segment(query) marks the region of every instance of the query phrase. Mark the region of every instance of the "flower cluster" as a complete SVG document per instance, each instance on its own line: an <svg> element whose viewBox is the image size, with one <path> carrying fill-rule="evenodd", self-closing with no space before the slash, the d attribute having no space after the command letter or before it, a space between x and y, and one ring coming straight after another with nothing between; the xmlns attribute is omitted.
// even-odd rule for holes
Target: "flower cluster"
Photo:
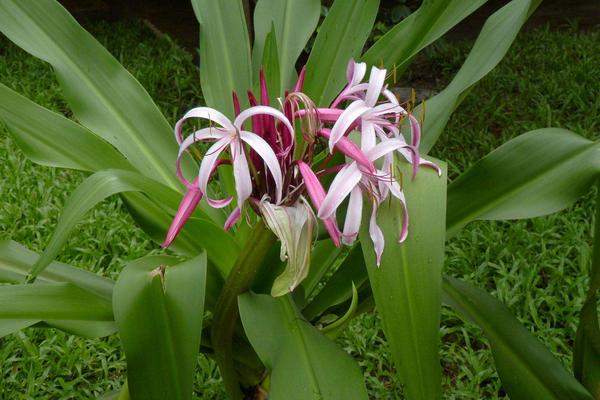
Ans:
<svg viewBox="0 0 600 400"><path fill-rule="evenodd" d="M296 215L309 207L299 207L307 196L335 245L351 245L356 239L361 224L363 201L371 202L369 233L374 245L378 266L384 249L384 238L376 219L378 207L391 195L403 204L404 216L398 238L399 242L405 241L408 231L408 215L406 201L398 174L394 168L395 155L413 165L413 178L421 165L440 170L437 166L419 157L420 126L416 118L406 111L385 84L386 70L373 67L367 82L363 82L367 71L366 64L350 61L347 71L347 85L328 108L317 108L307 95L302 93L304 70L300 74L296 87L280 101L281 110L271 107L264 77L261 71L259 100L251 92L247 92L251 107L241 112L237 95L232 95L236 117L232 121L219 111L206 107L193 108L175 126L175 135L180 147L176 174L188 188L163 245L169 246L203 196L212 207L223 208L233 202L233 197L214 199L206 195L210 180L219 166L225 164L232 165L236 192L235 207L225 222L224 230L230 229L243 216L245 204L263 217L274 232L294 232L274 219L274 215L284 215L288 207ZM208 142L210 146L202 158L197 178L190 182L183 176L180 165L181 157L197 142ZM206 120L209 126L184 137L183 131L184 123L191 118ZM406 140L400 130L400 125L407 117L410 128L410 141ZM348 198L342 230L338 225L338 211ZM314 215L306 216L305 210L303 216L293 218L312 228L314 224L306 224ZM321 182L326 177L332 179L326 191ZM281 236L282 245L290 246Z"/></svg>

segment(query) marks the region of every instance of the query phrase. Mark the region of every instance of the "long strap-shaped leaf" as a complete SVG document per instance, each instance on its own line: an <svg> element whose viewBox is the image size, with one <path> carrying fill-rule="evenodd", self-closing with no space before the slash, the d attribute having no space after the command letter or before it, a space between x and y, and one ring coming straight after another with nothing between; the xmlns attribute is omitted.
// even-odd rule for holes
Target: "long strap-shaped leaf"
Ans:
<svg viewBox="0 0 600 400"><path fill-rule="evenodd" d="M116 326L113 321L112 307L109 299L81 288L71 283L54 283L47 283L4 285L0 285L0 337L4 336L29 326L41 325L54 327L83 337L94 338L106 336L116 331Z"/></svg>
<svg viewBox="0 0 600 400"><path fill-rule="evenodd" d="M50 326L80 336L93 338L105 336L116 332L116 326L112 321L96 320L50 319L53 315L43 313L43 305L44 299L40 298L41 309L39 319L31 319L21 316L16 319L0 318L0 337L4 336L30 326ZM34 303L37 284L70 283L110 303L114 282L90 272L63 263L53 262L40 275L31 291L30 301ZM26 277L32 266L39 256L34 252L13 241L0 241L0 283L21 283L25 281Z"/></svg>
<svg viewBox="0 0 600 400"><path fill-rule="evenodd" d="M245 331L253 347L271 374L270 378L269 399L276 400L310 400L367 399L367 394L364 386L362 373L352 358L309 323L302 319L289 295L277 298L266 295L247 293L239 296L239 306L240 314Z"/></svg>
<svg viewBox="0 0 600 400"><path fill-rule="evenodd" d="M363 47L371 31L378 10L379 0L336 0L320 28L307 63L304 91L320 106L328 106L342 88L346 80L345 70L350 59L359 57Z"/></svg>
<svg viewBox="0 0 600 400"><path fill-rule="evenodd" d="M35 278L54 259L66 241L69 234L83 215L97 204L112 195L124 192L145 192L167 210L176 210L178 203L178 194L167 187L151 179L133 172L117 170L107 170L98 172L89 177L75 190L66 203L56 228L47 247L32 269L31 273ZM198 218L195 222L202 227L196 240L206 249L210 252L211 260L222 268L225 273L232 264L236 254L237 245L228 233L224 232L222 228L216 225L207 218L203 219Z"/></svg>
<svg viewBox="0 0 600 400"><path fill-rule="evenodd" d="M128 170L133 170L131 164L112 146L89 130L57 113L52 112L34 103L0 83L0 120L4 121L16 142L29 159L39 164L55 167L69 168L90 171L113 168Z"/></svg>
<svg viewBox="0 0 600 400"><path fill-rule="evenodd" d="M441 308L441 290L442 268L444 263L446 175L438 176L433 170L421 169L414 180L405 179L403 188L408 206L410 221L408 237L403 243L398 243L403 215L401 203L387 200L379 207L378 221L385 239L385 247L380 266L376 265L375 254L369 232L368 214L362 217L368 222L361 224L360 240L374 298L400 379L404 386L407 398L413 400L419 399L430 400L441 398L441 374L439 356L439 327ZM403 176L410 177L411 172L407 165L402 165ZM445 170L445 165L439 161L435 162Z"/></svg>
<svg viewBox="0 0 600 400"><path fill-rule="evenodd" d="M449 237L456 233L461 227L476 219L498 220L536 217L558 211L570 205L588 190L600 171L599 144L581 137L564 129L549 128L528 132L504 144L479 161L450 185L448 191L447 227Z"/></svg>
<svg viewBox="0 0 600 400"><path fill-rule="evenodd" d="M489 17L466 60L450 84L439 94L426 101L425 116L421 146L421 151L427 153L433 146L446 125L452 113L460 103L471 87L491 71L504 57L526 20L542 1L540 0L513 0ZM415 115L420 115L422 107L420 106L414 111Z"/></svg>
<svg viewBox="0 0 600 400"><path fill-rule="evenodd" d="M77 119L88 128L115 146L140 172L174 188L178 188L179 184L173 173L173 165L178 151L171 128L143 87L119 64L117 60L77 23L56 0L3 0L0 4L0 31L19 46L36 57L48 62L53 66L66 98Z"/></svg>
<svg viewBox="0 0 600 400"><path fill-rule="evenodd" d="M172 258L157 256L146 257L129 263L121 274L115 286L113 301L114 313L127 359L129 391L133 399L170 399L174 400L191 399L194 373L201 336L206 278L206 255L202 254L195 258L180 264L172 265Z"/></svg>
<svg viewBox="0 0 600 400"><path fill-rule="evenodd" d="M396 68L402 71L407 64L417 53L440 37L486 2L488 0L424 0L420 8L396 25L372 46L361 59L373 65L381 65L388 69Z"/></svg>
<svg viewBox="0 0 600 400"><path fill-rule="evenodd" d="M318 24L322 3L318 0L258 0L254 12L254 25L255 37L252 54L253 69L256 77L261 65L267 36L273 26L278 47L280 77L279 88L291 90L292 80L295 74L295 63Z"/></svg>
<svg viewBox="0 0 600 400"><path fill-rule="evenodd" d="M484 332L490 343L496 366L506 391L512 400L566 400L591 400L592 396L586 390L540 342L517 320L503 304L484 291L454 278L446 277L444 281L444 301L457 311L463 317L478 325Z"/></svg>
<svg viewBox="0 0 600 400"><path fill-rule="evenodd" d="M595 399L600 399L600 326L597 307L598 299L598 292L600 289L600 191L597 198L592 263L590 273L590 286L586 300L582 308L581 313L580 322L578 327L573 350L573 364L575 376L593 395Z"/></svg>
<svg viewBox="0 0 600 400"><path fill-rule="evenodd" d="M249 38L244 12L241 0L191 0L197 18L200 23L200 75L203 94L208 105L217 109L232 117L233 113L232 92L243 94L252 87L252 73ZM244 107L248 104L245 96L238 96Z"/></svg>

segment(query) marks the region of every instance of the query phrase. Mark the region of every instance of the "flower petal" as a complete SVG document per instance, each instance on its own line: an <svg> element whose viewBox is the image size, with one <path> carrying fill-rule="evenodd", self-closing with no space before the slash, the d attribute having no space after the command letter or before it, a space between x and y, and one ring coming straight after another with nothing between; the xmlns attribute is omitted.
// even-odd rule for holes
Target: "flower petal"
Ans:
<svg viewBox="0 0 600 400"><path fill-rule="evenodd" d="M372 209L369 226L369 231L370 237L373 243L376 256L376 264L379 268L381 262L381 258L384 250L385 240L382 232L377 223L376 217L378 206L377 202L373 201Z"/></svg>
<svg viewBox="0 0 600 400"><path fill-rule="evenodd" d="M339 140L334 147L346 156L356 161L368 171L373 172L375 168L373 164L358 146L348 138L343 136ZM325 128L319 131L320 135L329 140L331 133L331 129Z"/></svg>
<svg viewBox="0 0 600 400"><path fill-rule="evenodd" d="M318 211L319 218L325 218L334 216L337 209L342 202L350 193L354 187L358 185L362 177L362 174L358 168L356 163L354 162L345 166L336 176L333 181L325 198Z"/></svg>
<svg viewBox="0 0 600 400"><path fill-rule="evenodd" d="M244 202L249 198L252 193L252 182L247 160L242 143L236 140L231 142L230 147L233 163L233 172L237 197L237 207L241 208Z"/></svg>
<svg viewBox="0 0 600 400"><path fill-rule="evenodd" d="M180 144L183 142L183 136L182 129L184 122L188 119L193 118L197 118L206 119L210 121L215 122L227 130L233 130L234 127L230 120L223 114L217 110L209 107L198 107L190 110L176 123L174 131L177 142Z"/></svg>
<svg viewBox="0 0 600 400"><path fill-rule="evenodd" d="M240 219L241 215L241 210L240 206L239 206L234 209L234 210L228 217L224 224L224 230L227 231Z"/></svg>
<svg viewBox="0 0 600 400"><path fill-rule="evenodd" d="M236 118L233 123L239 130L243 130L242 126L245 120L253 116L265 115L269 115L276 118L280 121L287 127L289 134L293 137L294 130L290 122L284 114L276 109L272 107L266 106L255 106L247 109L241 112Z"/></svg>
<svg viewBox="0 0 600 400"><path fill-rule="evenodd" d="M349 105L339 117L331 130L331 133L329 141L329 147L331 153L335 145L346 132L361 116L370 110L362 100L357 100Z"/></svg>
<svg viewBox="0 0 600 400"><path fill-rule="evenodd" d="M231 136L227 136L220 139L209 148L202 160L199 171L198 182L199 188L203 193L207 193L208 183L211 177L220 155L231 141ZM210 204L212 200L207 197Z"/></svg>
<svg viewBox="0 0 600 400"><path fill-rule="evenodd" d="M354 86L358 84L363 80L366 73L367 67L366 63L362 62L358 63L353 60L350 60L347 66L346 74L348 83L348 86Z"/></svg>
<svg viewBox="0 0 600 400"><path fill-rule="evenodd" d="M382 92L385 81L386 75L386 69L380 69L376 67L372 67L367 91L365 97L365 103L371 107L375 106Z"/></svg>
<svg viewBox="0 0 600 400"><path fill-rule="evenodd" d="M413 115L409 115L410 124L411 128L411 141L413 146L417 148L419 147L421 135L421 130L420 125L418 121Z"/></svg>
<svg viewBox="0 0 600 400"><path fill-rule="evenodd" d="M357 186L352 189L350 197L345 221L342 240L344 244L351 245L355 240L359 230L362 216L362 203L363 201L361 189Z"/></svg>
<svg viewBox="0 0 600 400"><path fill-rule="evenodd" d="M373 148L376 144L376 140L375 129L373 123L363 119L361 125L361 151L366 152Z"/></svg>
<svg viewBox="0 0 600 400"><path fill-rule="evenodd" d="M185 223L192 214L203 196L203 194L197 186L197 177L194 182L194 186L188 189L181 202L178 208L178 210L170 226L164 242L161 247L165 248L169 247L182 229Z"/></svg>
<svg viewBox="0 0 600 400"><path fill-rule="evenodd" d="M244 131L240 131L240 139L249 145L263 160L270 172L276 185L276 195L277 193L276 204L281 201L283 186L283 179L281 169L275 153L265 140L251 132Z"/></svg>

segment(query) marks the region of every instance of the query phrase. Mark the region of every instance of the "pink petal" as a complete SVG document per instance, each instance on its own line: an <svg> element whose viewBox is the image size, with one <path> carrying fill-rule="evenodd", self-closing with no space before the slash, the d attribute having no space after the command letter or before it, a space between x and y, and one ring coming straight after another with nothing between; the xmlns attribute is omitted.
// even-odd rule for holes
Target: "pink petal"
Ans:
<svg viewBox="0 0 600 400"><path fill-rule="evenodd" d="M224 230L227 231L240 219L241 215L241 209L239 205L229 216L225 222L224 226Z"/></svg>
<svg viewBox="0 0 600 400"><path fill-rule="evenodd" d="M386 74L386 69L380 69L376 67L372 67L369 80L368 87L365 97L365 103L371 107L373 107L376 105L377 101L381 94L385 80Z"/></svg>
<svg viewBox="0 0 600 400"><path fill-rule="evenodd" d="M227 134L219 128L206 128L199 130L185 138L180 144L180 148L176 162L176 174L179 179L185 184L188 189L194 187L183 175L181 168L181 160L183 155L188 148L195 143L200 141L221 139Z"/></svg>
<svg viewBox="0 0 600 400"><path fill-rule="evenodd" d="M234 111L235 116L239 115L239 114L241 111L239 100L239 99L235 91L232 91L232 99L233 103Z"/></svg>
<svg viewBox="0 0 600 400"><path fill-rule="evenodd" d="M331 131L329 142L329 147L331 153L335 145L351 126L364 114L370 110L363 101L357 100L349 105L338 118Z"/></svg>
<svg viewBox="0 0 600 400"><path fill-rule="evenodd" d="M259 77L260 94L261 100L261 104L265 106L269 106L269 98L267 85L263 67L260 68Z"/></svg>
<svg viewBox="0 0 600 400"><path fill-rule="evenodd" d="M298 161L297 165L302 176L308 193L315 208L319 209L326 195L325 191L311 168L304 162ZM325 227L329 234L336 248L340 246L340 238L341 234L334 217L322 219Z"/></svg>
<svg viewBox="0 0 600 400"><path fill-rule="evenodd" d="M362 193L359 187L357 186L352 189L350 196L344 227L342 240L344 244L351 245L355 240L359 230L362 216Z"/></svg>
<svg viewBox="0 0 600 400"><path fill-rule="evenodd" d="M335 177L323 202L319 208L318 213L319 218L325 218L334 216L337 209L342 202L350 193L354 187L358 185L362 177L362 174L358 168L356 163L352 162L343 168Z"/></svg>
<svg viewBox="0 0 600 400"><path fill-rule="evenodd" d="M249 145L262 159L269 170L272 176L276 186L276 192L277 196L276 201L277 205L281 201L283 186L283 179L281 169L275 153L265 140L253 133L245 131L240 131L240 139Z"/></svg>
<svg viewBox="0 0 600 400"><path fill-rule="evenodd" d="M356 161L368 171L373 172L375 168L373 164L358 146L348 138L343 136L339 140L334 147L346 156L351 158ZM326 128L320 130L319 134L329 140L331 134L331 130Z"/></svg>
<svg viewBox="0 0 600 400"><path fill-rule="evenodd" d="M305 80L306 66L303 66L299 74L298 79L293 89L293 92L301 92L303 87L304 81Z"/></svg>
<svg viewBox="0 0 600 400"><path fill-rule="evenodd" d="M163 249L169 247L182 229L185 223L192 214L203 196L203 194L196 185L188 189L179 206L176 214L170 226L165 240L162 245ZM197 177L193 184L197 185Z"/></svg>

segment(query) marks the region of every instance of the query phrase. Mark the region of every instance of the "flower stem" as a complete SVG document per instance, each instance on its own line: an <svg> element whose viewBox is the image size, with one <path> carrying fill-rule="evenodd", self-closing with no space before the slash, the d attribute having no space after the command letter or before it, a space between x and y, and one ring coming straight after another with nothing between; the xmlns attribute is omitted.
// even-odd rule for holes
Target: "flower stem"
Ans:
<svg viewBox="0 0 600 400"><path fill-rule="evenodd" d="M261 219L254 228L236 261L226 281L215 306L211 335L215 358L219 367L225 386L232 400L243 400L243 395L240 388L232 354L232 341L239 315L237 299L240 294L250 289L267 254L275 242L275 237Z"/></svg>

